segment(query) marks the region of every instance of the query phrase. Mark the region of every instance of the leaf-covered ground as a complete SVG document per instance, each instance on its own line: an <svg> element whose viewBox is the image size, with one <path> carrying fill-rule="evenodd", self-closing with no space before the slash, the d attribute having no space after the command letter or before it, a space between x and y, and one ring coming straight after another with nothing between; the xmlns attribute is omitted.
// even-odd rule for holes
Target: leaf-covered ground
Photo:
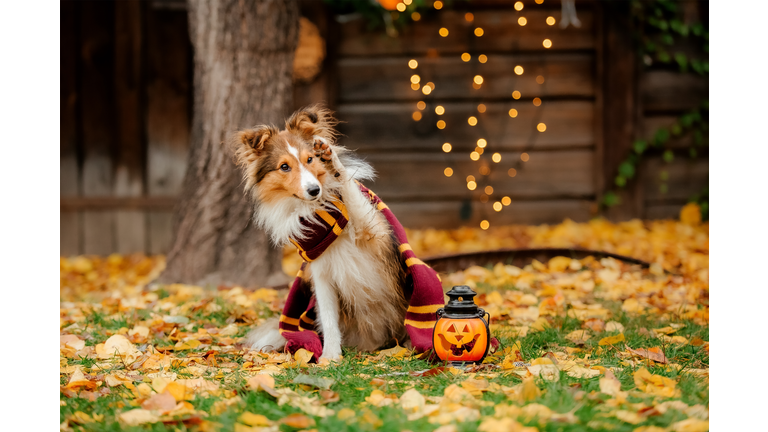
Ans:
<svg viewBox="0 0 768 432"><path fill-rule="evenodd" d="M165 266L163 257L126 256L61 258L60 352L61 430L201 430L270 431L317 430L337 432L359 430L404 431L560 431L603 430L648 432L709 430L708 225L684 216L685 223L670 221L611 223L598 220L584 224L568 222L554 226L514 226L489 230L409 231L410 242L419 256L502 247L577 246L616 252L655 263L648 271L610 259L573 259L560 257L519 268L501 263L489 268L474 267L442 277L445 287L467 283L480 293L476 301L492 314L492 331L502 346L480 366L463 371L425 362L402 347L369 354L346 350L341 364L326 365L307 364L307 352L262 354L249 351L239 344L251 327L279 312L287 292L237 287L156 286L147 284ZM296 264L291 253L283 263L287 272Z"/></svg>

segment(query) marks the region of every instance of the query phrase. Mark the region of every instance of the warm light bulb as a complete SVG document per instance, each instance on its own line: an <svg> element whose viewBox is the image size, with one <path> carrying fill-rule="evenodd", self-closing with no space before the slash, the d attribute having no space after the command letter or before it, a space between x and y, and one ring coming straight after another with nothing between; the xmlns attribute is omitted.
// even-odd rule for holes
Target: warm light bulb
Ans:
<svg viewBox="0 0 768 432"><path fill-rule="evenodd" d="M453 174L453 169L449 167L446 167L444 171L444 175L447 177L451 177Z"/></svg>
<svg viewBox="0 0 768 432"><path fill-rule="evenodd" d="M402 0L402 2L406 5L410 5L412 2L412 0Z"/></svg>
<svg viewBox="0 0 768 432"><path fill-rule="evenodd" d="M535 3L538 4L543 4L544 0L535 0Z"/></svg>
<svg viewBox="0 0 768 432"><path fill-rule="evenodd" d="M435 111L437 115L441 115L444 114L445 110L443 106L438 105L437 107L436 105Z"/></svg>
<svg viewBox="0 0 768 432"><path fill-rule="evenodd" d="M398 3L396 6L396 9L400 12L404 12L406 9L406 5L402 3Z"/></svg>
<svg viewBox="0 0 768 432"><path fill-rule="evenodd" d="M555 18L551 16L550 16L546 18L546 23L551 26L555 24L556 22Z"/></svg>
<svg viewBox="0 0 768 432"><path fill-rule="evenodd" d="M492 195L494 190L492 186L488 185L489 186L486 186L484 190L487 195Z"/></svg>
<svg viewBox="0 0 768 432"><path fill-rule="evenodd" d="M505 206L507 206L511 204L511 200L510 197L506 196L502 198L501 203Z"/></svg>
<svg viewBox="0 0 768 432"><path fill-rule="evenodd" d="M516 90L512 92L512 97L515 99L520 99L521 95L520 91L519 91Z"/></svg>
<svg viewBox="0 0 768 432"><path fill-rule="evenodd" d="M415 90L419 90L420 86L420 84L414 83L412 83L411 86L412 89Z"/></svg>
<svg viewBox="0 0 768 432"><path fill-rule="evenodd" d="M473 190L475 190L477 186L476 182L472 181L471 181L467 183L467 188L472 191Z"/></svg>
<svg viewBox="0 0 768 432"><path fill-rule="evenodd" d="M484 81L482 76L478 75L476 75L473 80L476 84L482 84L483 82Z"/></svg>
<svg viewBox="0 0 768 432"><path fill-rule="evenodd" d="M469 182L474 182L476 180L474 176L470 175L468 177L467 175L466 181Z"/></svg>
<svg viewBox="0 0 768 432"><path fill-rule="evenodd" d="M549 39L545 39L543 42L543 46L548 49L549 48L551 48L552 44L551 40Z"/></svg>
<svg viewBox="0 0 768 432"><path fill-rule="evenodd" d="M418 12L413 12L411 15L412 20L415 21L419 21L421 17L420 13Z"/></svg>
<svg viewBox="0 0 768 432"><path fill-rule="evenodd" d="M518 65L519 66L515 66L514 70L515 74L520 75L522 75L524 71L523 67Z"/></svg>
<svg viewBox="0 0 768 432"><path fill-rule="evenodd" d="M422 117L422 116L421 112L417 111L415 111L412 115L413 120L418 121L420 121Z"/></svg>
<svg viewBox="0 0 768 432"><path fill-rule="evenodd" d="M418 67L418 63L417 60L413 59L411 59L408 63L408 64L411 69L415 69Z"/></svg>
<svg viewBox="0 0 768 432"><path fill-rule="evenodd" d="M498 202L494 202L493 207L494 210L498 212L500 212L501 211L503 207L501 202L497 201Z"/></svg>
<svg viewBox="0 0 768 432"><path fill-rule="evenodd" d="M426 85L422 88L422 90L423 94L428 95L431 93L432 89L430 86Z"/></svg>
<svg viewBox="0 0 768 432"><path fill-rule="evenodd" d="M487 108L486 105L481 103L477 107L478 112L481 113L485 113Z"/></svg>
<svg viewBox="0 0 768 432"><path fill-rule="evenodd" d="M490 168L487 166L481 166L479 170L480 174L486 176L490 174Z"/></svg>
<svg viewBox="0 0 768 432"><path fill-rule="evenodd" d="M520 157L523 162L527 162L530 158L528 154L528 153L523 152Z"/></svg>
<svg viewBox="0 0 768 432"><path fill-rule="evenodd" d="M449 143L444 143L442 146L442 150L447 153L451 151L452 149L452 145Z"/></svg>
<svg viewBox="0 0 768 432"><path fill-rule="evenodd" d="M470 116L468 119L468 124L471 126L475 126L477 123L477 118L473 116Z"/></svg>
<svg viewBox="0 0 768 432"><path fill-rule="evenodd" d="M442 9L443 5L443 2L439 0L438 0L434 2L433 7L437 10L438 10Z"/></svg>
<svg viewBox="0 0 768 432"><path fill-rule="evenodd" d="M471 55L470 54L465 52L461 55L461 59L465 62L466 62L470 61L471 57Z"/></svg>
<svg viewBox="0 0 768 432"><path fill-rule="evenodd" d="M540 132L542 132L546 131L546 125L543 123L539 123L537 126L537 130Z"/></svg>
<svg viewBox="0 0 768 432"><path fill-rule="evenodd" d="M518 113L518 112L515 108L509 110L509 116L513 118L517 117Z"/></svg>
<svg viewBox="0 0 768 432"><path fill-rule="evenodd" d="M426 107L426 103L423 101L419 101L417 104L417 108L420 110L424 110Z"/></svg>
<svg viewBox="0 0 768 432"><path fill-rule="evenodd" d="M485 148L487 144L487 141L483 138L479 138L477 142L477 146L481 148Z"/></svg>
<svg viewBox="0 0 768 432"><path fill-rule="evenodd" d="M480 155L478 152L474 151L470 153L470 159L474 161L475 161L479 160L480 156Z"/></svg>
<svg viewBox="0 0 768 432"><path fill-rule="evenodd" d="M524 6L522 2L521 1L517 1L514 5L515 10L519 11L523 10Z"/></svg>
<svg viewBox="0 0 768 432"><path fill-rule="evenodd" d="M482 155L484 153L484 149L479 147L476 147L475 150L478 154Z"/></svg>
<svg viewBox="0 0 768 432"><path fill-rule="evenodd" d="M515 168L510 168L508 171L508 175L511 177L515 177L517 173Z"/></svg>
<svg viewBox="0 0 768 432"><path fill-rule="evenodd" d="M527 19L524 17L520 17L518 20L518 24L521 26L525 26L527 23Z"/></svg>
<svg viewBox="0 0 768 432"><path fill-rule="evenodd" d="M420 82L420 76L415 74L411 76L411 82L415 84Z"/></svg>
<svg viewBox="0 0 768 432"><path fill-rule="evenodd" d="M481 28L479 27L474 30L474 34L478 37L479 37L483 36L484 32L485 31Z"/></svg>
<svg viewBox="0 0 768 432"><path fill-rule="evenodd" d="M486 230L488 229L490 225L488 221L486 220L484 220L480 222L480 225L481 229Z"/></svg>
<svg viewBox="0 0 768 432"><path fill-rule="evenodd" d="M498 153L494 153L492 157L493 162L498 163L501 161L501 157L500 153L496 152Z"/></svg>
<svg viewBox="0 0 768 432"><path fill-rule="evenodd" d="M478 56L478 61L481 63L486 63L487 61L487 56L483 54L482 54Z"/></svg>
<svg viewBox="0 0 768 432"><path fill-rule="evenodd" d="M473 13L469 12L467 12L464 17L467 22L471 22L474 20L474 16Z"/></svg>
<svg viewBox="0 0 768 432"><path fill-rule="evenodd" d="M445 37L447 37L449 33L448 29L444 27L441 27L439 31L440 36Z"/></svg>
<svg viewBox="0 0 768 432"><path fill-rule="evenodd" d="M439 120L436 125L438 128L439 129L444 129L446 126L446 122L442 120Z"/></svg>
<svg viewBox="0 0 768 432"><path fill-rule="evenodd" d="M543 76L542 75L538 75L536 79L536 82L539 84L543 84L545 80Z"/></svg>
<svg viewBox="0 0 768 432"><path fill-rule="evenodd" d="M541 99L537 97L533 99L533 105L536 106L540 106L541 104Z"/></svg>

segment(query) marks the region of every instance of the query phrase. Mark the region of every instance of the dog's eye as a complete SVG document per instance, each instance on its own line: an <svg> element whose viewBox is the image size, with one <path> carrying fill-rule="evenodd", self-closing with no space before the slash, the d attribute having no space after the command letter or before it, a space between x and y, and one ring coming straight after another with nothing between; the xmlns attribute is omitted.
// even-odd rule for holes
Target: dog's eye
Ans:
<svg viewBox="0 0 768 432"><path fill-rule="evenodd" d="M285 172L289 172L291 169L289 165L285 163L280 166L280 169Z"/></svg>
<svg viewBox="0 0 768 432"><path fill-rule="evenodd" d="M313 158L311 157L310 156L307 160L307 162L308 164L312 162Z"/></svg>

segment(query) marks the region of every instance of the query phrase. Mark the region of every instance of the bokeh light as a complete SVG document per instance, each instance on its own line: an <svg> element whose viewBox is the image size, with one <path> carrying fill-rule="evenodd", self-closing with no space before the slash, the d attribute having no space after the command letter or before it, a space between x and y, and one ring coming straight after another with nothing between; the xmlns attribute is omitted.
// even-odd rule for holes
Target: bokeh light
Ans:
<svg viewBox="0 0 768 432"><path fill-rule="evenodd" d="M523 66L517 65L514 69L515 74L520 75L522 75L524 72Z"/></svg>
<svg viewBox="0 0 768 432"><path fill-rule="evenodd" d="M480 75L476 75L473 80L476 84L482 84L484 80L482 76Z"/></svg>
<svg viewBox="0 0 768 432"><path fill-rule="evenodd" d="M480 225L481 229L486 230L491 226L487 220L482 220L480 223Z"/></svg>
<svg viewBox="0 0 768 432"><path fill-rule="evenodd" d="M473 13L469 12L467 12L464 17L467 22L471 22L474 20L474 16Z"/></svg>
<svg viewBox="0 0 768 432"><path fill-rule="evenodd" d="M476 147L474 151L481 155L484 153L484 149L479 147Z"/></svg>
<svg viewBox="0 0 768 432"><path fill-rule="evenodd" d="M497 201L493 203L493 209L498 212L500 212L501 211L503 207L501 202Z"/></svg>
<svg viewBox="0 0 768 432"><path fill-rule="evenodd" d="M411 82L414 83L419 83L420 81L420 76L416 74L415 74L411 76Z"/></svg>
<svg viewBox="0 0 768 432"><path fill-rule="evenodd" d="M537 126L537 130L540 132L542 132L546 131L546 125L543 123L539 123Z"/></svg>
<svg viewBox="0 0 768 432"><path fill-rule="evenodd" d="M451 151L452 150L452 146L451 144L446 142L442 146L442 150L447 153Z"/></svg>
<svg viewBox="0 0 768 432"><path fill-rule="evenodd" d="M479 37L483 36L484 32L485 31L481 28L479 27L474 30L474 32L475 36Z"/></svg>
<svg viewBox="0 0 768 432"><path fill-rule="evenodd" d="M551 26L555 24L556 22L555 18L552 16L550 16L546 18L546 23Z"/></svg>
<svg viewBox="0 0 768 432"><path fill-rule="evenodd" d="M422 113L419 111L414 111L412 115L413 120L418 121L420 121L422 117Z"/></svg>
<svg viewBox="0 0 768 432"><path fill-rule="evenodd" d="M541 104L541 99L537 97L533 99L533 105L536 106L540 106Z"/></svg>
<svg viewBox="0 0 768 432"><path fill-rule="evenodd" d="M522 153L520 157L523 162L525 162L529 161L530 157L529 157L528 153L524 152L525 153Z"/></svg>
<svg viewBox="0 0 768 432"><path fill-rule="evenodd" d="M487 56L483 54L482 54L478 56L478 61L481 63L486 63L487 61Z"/></svg>
<svg viewBox="0 0 768 432"><path fill-rule="evenodd" d="M399 3L396 5L396 9L400 12L404 12L406 9L406 5L403 3Z"/></svg>
<svg viewBox="0 0 768 432"><path fill-rule="evenodd" d="M442 120L439 120L436 124L436 125L438 128L439 129L444 129L446 126L446 122Z"/></svg>
<svg viewBox="0 0 768 432"><path fill-rule="evenodd" d="M468 182L472 182L476 181L475 177L471 175L469 175L468 177L467 175L466 181Z"/></svg>
<svg viewBox="0 0 768 432"><path fill-rule="evenodd" d="M489 186L486 186L484 190L487 195L492 195L494 190L492 186L488 185Z"/></svg>
<svg viewBox="0 0 768 432"><path fill-rule="evenodd" d="M438 0L433 3L433 7L437 10L438 10L442 9L443 5L443 2L439 0Z"/></svg>
<svg viewBox="0 0 768 432"><path fill-rule="evenodd" d="M524 17L519 17L518 20L518 24L521 26L525 26L527 23L527 19Z"/></svg>
<svg viewBox="0 0 768 432"><path fill-rule="evenodd" d="M523 10L524 6L522 2L521 1L517 1L514 5L515 10L519 11Z"/></svg>
<svg viewBox="0 0 768 432"><path fill-rule="evenodd" d="M415 21L419 21L421 17L420 13L418 12L413 12L411 15L412 20Z"/></svg>
<svg viewBox="0 0 768 432"><path fill-rule="evenodd" d="M471 56L470 54L465 52L461 55L461 59L465 62L467 62L471 60Z"/></svg>
<svg viewBox="0 0 768 432"><path fill-rule="evenodd" d="M542 75L538 75L536 78L536 82L539 84L543 84L545 80L545 79Z"/></svg>
<svg viewBox="0 0 768 432"><path fill-rule="evenodd" d="M480 155L478 152L474 151L470 153L470 159L474 161L475 161L479 160L480 156Z"/></svg>
<svg viewBox="0 0 768 432"><path fill-rule="evenodd" d="M411 69L415 69L418 67L418 63L417 60L413 59L411 59L408 64Z"/></svg>
<svg viewBox="0 0 768 432"><path fill-rule="evenodd" d="M506 196L502 198L501 203L505 206L507 206L511 204L511 200L510 197Z"/></svg>
<svg viewBox="0 0 768 432"><path fill-rule="evenodd" d="M543 44L544 47L548 49L549 48L551 48L552 44L551 40L549 39L544 39Z"/></svg>
<svg viewBox="0 0 768 432"><path fill-rule="evenodd" d="M513 118L517 117L518 113L518 112L515 108L509 110L509 116Z"/></svg>
<svg viewBox="0 0 768 432"><path fill-rule="evenodd" d="M479 173L482 175L486 176L490 174L490 169L489 167L484 165L479 168Z"/></svg>
<svg viewBox="0 0 768 432"><path fill-rule="evenodd" d="M447 28L443 27L439 29L439 35L443 37L447 37L449 34L449 32Z"/></svg>
<svg viewBox="0 0 768 432"><path fill-rule="evenodd" d="M517 173L516 169L514 168L510 168L508 171L508 175L511 177L515 177Z"/></svg>
<svg viewBox="0 0 768 432"><path fill-rule="evenodd" d="M438 105L435 109L435 113L438 115L441 115L445 113L445 110L443 106Z"/></svg>
<svg viewBox="0 0 768 432"><path fill-rule="evenodd" d="M453 169L449 167L446 167L444 171L444 175L447 177L451 177L453 174Z"/></svg>
<svg viewBox="0 0 768 432"><path fill-rule="evenodd" d="M420 110L424 110L426 107L426 103L423 101L419 101L417 104L417 108Z"/></svg>
<svg viewBox="0 0 768 432"><path fill-rule="evenodd" d="M515 99L520 99L521 95L520 91L519 91L516 90L512 92L512 97Z"/></svg>
<svg viewBox="0 0 768 432"><path fill-rule="evenodd" d="M422 90L423 94L428 95L431 93L432 89L430 86L426 85L422 88Z"/></svg>
<svg viewBox="0 0 768 432"><path fill-rule="evenodd" d="M468 124L471 126L475 126L477 123L477 118L473 116L470 116L468 119Z"/></svg>
<svg viewBox="0 0 768 432"><path fill-rule="evenodd" d="M487 140L483 138L479 138L477 142L477 146L481 148L485 148L487 144Z"/></svg>
<svg viewBox="0 0 768 432"><path fill-rule="evenodd" d="M477 186L476 182L474 181L469 181L467 184L467 188L471 191L475 190Z"/></svg>
<svg viewBox="0 0 768 432"><path fill-rule="evenodd" d="M498 163L501 161L501 157L500 153L497 152L493 154L492 157L493 162Z"/></svg>
<svg viewBox="0 0 768 432"><path fill-rule="evenodd" d="M485 113L487 108L486 105L481 103L477 107L478 112L481 113Z"/></svg>

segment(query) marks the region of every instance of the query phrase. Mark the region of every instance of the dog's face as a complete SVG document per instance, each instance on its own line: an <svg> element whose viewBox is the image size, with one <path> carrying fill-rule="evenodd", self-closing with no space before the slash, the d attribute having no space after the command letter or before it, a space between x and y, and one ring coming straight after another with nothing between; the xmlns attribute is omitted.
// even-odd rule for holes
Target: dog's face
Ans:
<svg viewBox="0 0 768 432"><path fill-rule="evenodd" d="M323 164L315 155L314 146L316 141L332 143L336 134L333 128L336 122L331 116L329 111L321 107L311 106L297 111L286 122L285 129L281 131L271 126L259 126L236 133L233 141L237 163L243 169L246 190L252 190L261 202L270 203L285 199L295 199L307 201L316 201L322 196L323 186L328 174Z"/></svg>

